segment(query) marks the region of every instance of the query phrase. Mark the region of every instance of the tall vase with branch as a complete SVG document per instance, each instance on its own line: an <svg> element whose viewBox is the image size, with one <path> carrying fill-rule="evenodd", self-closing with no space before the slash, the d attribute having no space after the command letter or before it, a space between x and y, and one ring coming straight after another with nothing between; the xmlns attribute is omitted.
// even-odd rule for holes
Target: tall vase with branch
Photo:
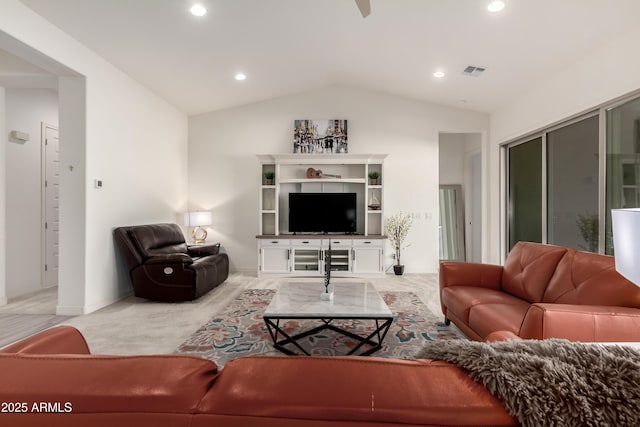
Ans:
<svg viewBox="0 0 640 427"><path fill-rule="evenodd" d="M401 262L401 250L409 246L410 245L404 245L404 242L412 225L413 220L410 214L404 214L401 212L391 216L386 220L384 230L395 252L395 258L394 273L397 275L402 275L404 271L404 266Z"/></svg>

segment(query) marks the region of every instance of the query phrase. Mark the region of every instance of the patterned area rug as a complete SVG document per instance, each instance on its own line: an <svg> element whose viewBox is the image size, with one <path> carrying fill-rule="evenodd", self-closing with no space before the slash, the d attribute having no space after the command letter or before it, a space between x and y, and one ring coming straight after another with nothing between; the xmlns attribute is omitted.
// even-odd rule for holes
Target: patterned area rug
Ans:
<svg viewBox="0 0 640 427"><path fill-rule="evenodd" d="M265 289L251 289L242 292L220 316L214 318L199 329L177 349L175 353L199 356L212 360L221 368L230 360L249 355L283 355L275 349L262 315L276 291ZM444 339L466 339L466 337L453 326L447 326L439 320L413 292L379 292L395 317L381 348L373 356L391 358L413 358L422 348L426 342ZM357 344L354 340L330 330L324 330L301 340L302 345L310 354L319 356L344 355ZM374 331L374 322L358 320L337 320L333 322L360 335ZM320 321L308 320L288 320L282 327L284 331L295 333L320 325Z"/></svg>

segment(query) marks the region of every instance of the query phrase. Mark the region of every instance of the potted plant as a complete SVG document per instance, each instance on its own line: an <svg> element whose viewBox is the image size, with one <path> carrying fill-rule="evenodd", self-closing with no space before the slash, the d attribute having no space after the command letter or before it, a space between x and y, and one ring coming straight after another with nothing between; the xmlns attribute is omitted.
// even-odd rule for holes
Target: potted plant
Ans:
<svg viewBox="0 0 640 427"><path fill-rule="evenodd" d="M268 171L264 173L264 176L266 181L266 185L273 185L274 183L274 181L275 173L271 171Z"/></svg>
<svg viewBox="0 0 640 427"><path fill-rule="evenodd" d="M384 228L387 236L395 252L395 258L394 273L397 275L402 275L404 271L404 266L401 262L401 250L409 245L403 245L404 240L405 240L412 225L412 217L408 214L404 214L401 212L391 216L386 220Z"/></svg>
<svg viewBox="0 0 640 427"><path fill-rule="evenodd" d="M378 182L379 174L377 171L373 171L368 173L368 176L370 180L370 185L378 185Z"/></svg>

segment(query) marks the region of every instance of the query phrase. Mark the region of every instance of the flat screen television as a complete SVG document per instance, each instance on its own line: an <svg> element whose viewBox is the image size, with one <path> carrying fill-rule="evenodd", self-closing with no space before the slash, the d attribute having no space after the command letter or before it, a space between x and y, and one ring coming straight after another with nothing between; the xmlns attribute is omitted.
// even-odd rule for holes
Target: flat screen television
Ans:
<svg viewBox="0 0 640 427"><path fill-rule="evenodd" d="M337 233L352 234L356 233L356 203L356 193L289 193L289 231L295 233Z"/></svg>

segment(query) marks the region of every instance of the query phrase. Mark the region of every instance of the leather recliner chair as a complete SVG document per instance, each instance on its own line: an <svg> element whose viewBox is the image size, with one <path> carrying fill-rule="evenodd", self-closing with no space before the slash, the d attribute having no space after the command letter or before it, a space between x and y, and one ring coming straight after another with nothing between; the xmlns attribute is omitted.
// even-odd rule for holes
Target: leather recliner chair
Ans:
<svg viewBox="0 0 640 427"><path fill-rule="evenodd" d="M128 265L131 280L136 296L156 301L173 302L195 300L226 280L229 272L229 262L227 254L220 252L220 245L187 245L179 225L166 223L146 225L119 227L114 230L115 237Z"/></svg>

